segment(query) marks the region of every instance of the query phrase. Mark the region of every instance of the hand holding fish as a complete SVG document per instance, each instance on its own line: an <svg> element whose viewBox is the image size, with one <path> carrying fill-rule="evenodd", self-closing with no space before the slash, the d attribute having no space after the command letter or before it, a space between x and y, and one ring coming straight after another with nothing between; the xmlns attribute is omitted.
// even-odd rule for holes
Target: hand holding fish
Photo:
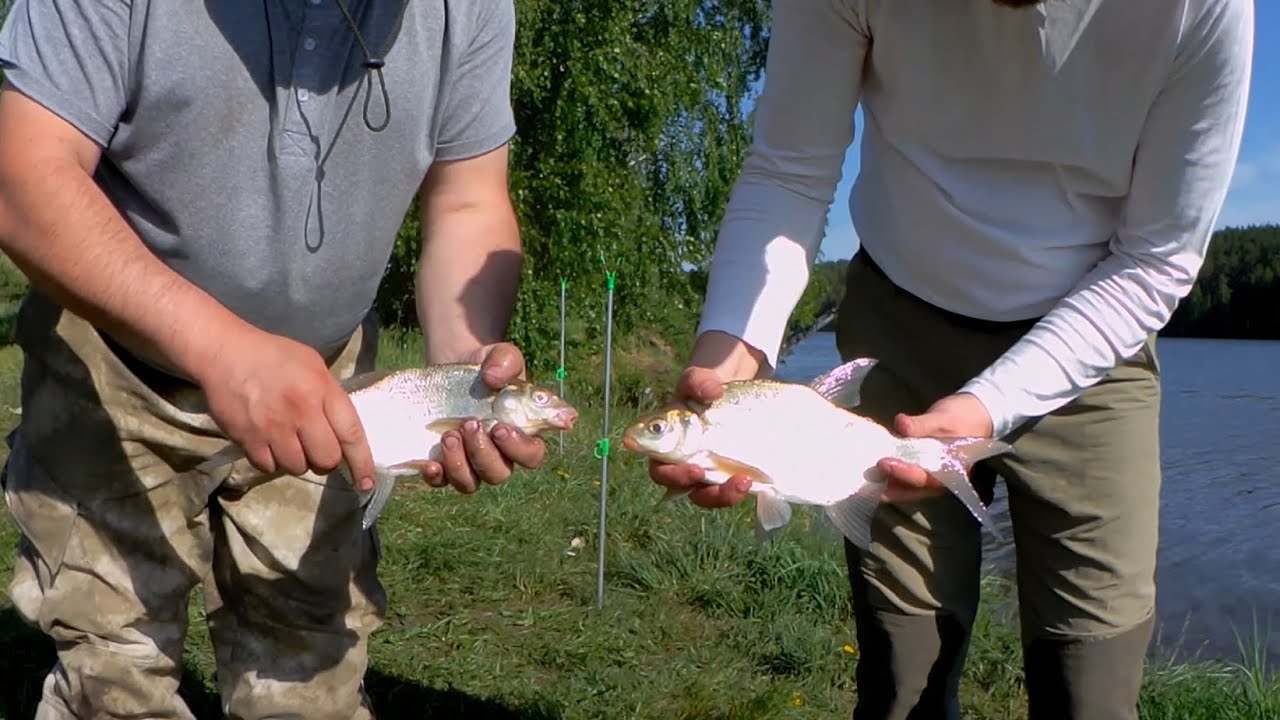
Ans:
<svg viewBox="0 0 1280 720"><path fill-rule="evenodd" d="M268 473L280 471L298 475L308 471L323 474L331 472L345 460L359 489L372 490L375 474L374 461L362 424L351 400L314 349L284 337L252 329L243 342L224 342L222 353L198 369L197 382L204 391L212 418L258 470Z"/></svg>
<svg viewBox="0 0 1280 720"><path fill-rule="evenodd" d="M649 463L649 472L652 480L672 492L689 491L688 497L691 502L705 508L721 508L736 505L746 499L752 486L752 480L744 474L734 475L722 484L705 484L705 471L700 465L690 463L674 464L651 457ZM723 381L714 369L699 367L689 367L683 373L678 382L674 398L675 402L692 402L705 405L715 401L723 395Z"/></svg>
<svg viewBox="0 0 1280 720"><path fill-rule="evenodd" d="M792 503L819 506L848 540L865 549L871 542L871 520L879 503L932 495L938 488L955 496L983 526L991 527L989 514L968 476L974 462L1012 450L1008 444L991 439L992 425L985 408L973 396L954 396L941 400L921 416L897 416L895 432L853 409L861 405L861 384L878 362L873 358L858 358L842 364L806 384L764 379L737 379L717 384L722 375L710 368L690 367L682 377L675 404L637 418L623 433L623 447L651 458L651 479L667 488L664 502L687 496L702 507L726 507L739 503L748 493L756 496L756 531L763 538L789 522Z"/></svg>
<svg viewBox="0 0 1280 720"><path fill-rule="evenodd" d="M945 396L936 402L923 414L914 416L901 413L894 418L894 429L900 436L914 438L939 437L974 437L991 438L993 431L993 422L987 409L977 397L967 393ZM877 465L888 482L882 498L885 502L911 502L946 493L948 488L918 465L890 457L879 460Z"/></svg>
<svg viewBox="0 0 1280 720"><path fill-rule="evenodd" d="M724 382L732 380L755 378L764 362L763 355L737 337L718 331L709 331L698 336L688 364L678 381L673 400L680 403L691 401L703 405L710 404L722 396ZM651 457L649 467L651 479L671 492L683 492L689 489L689 499L697 505L707 508L728 507L740 503L748 496L752 483L746 475L735 475L722 484L705 484L705 472L700 466L690 463L669 463Z"/></svg>
<svg viewBox="0 0 1280 720"><path fill-rule="evenodd" d="M481 483L495 485L503 483L512 475L515 464L531 469L540 466L545 457L545 444L541 438L528 435L503 423L496 424L490 432L485 432L479 421L473 418L466 421L459 430L448 430L442 435L443 461L429 461L423 464L423 478L428 485L439 488L450 485L463 494L475 493ZM526 366L522 353L514 344L504 342L483 346L460 358L458 362L480 364L482 381L491 389L499 390L513 381L525 379Z"/></svg>
<svg viewBox="0 0 1280 720"><path fill-rule="evenodd" d="M453 486L463 493L475 492L481 482L496 484L510 478L514 465L537 467L546 455L539 433L572 430L578 411L549 389L524 381L525 367L521 353L509 343L497 343L463 354L458 362L438 362L421 367L366 372L349 377L336 384L346 403L329 400L334 406L351 405L355 426L361 430L373 483L355 483L364 507L362 526L367 529L376 521L399 477L422 476L431 486ZM326 383L312 367L285 364L288 358L274 357L275 365L295 384L305 372L307 381L289 392L322 392ZM212 474L246 456L243 447L233 443L198 465L197 471ZM324 414L317 421L315 404L302 407L311 415L294 416L293 422L323 422ZM349 478L360 477L358 469L340 463L336 470ZM254 388L253 382L235 386L223 382L223 387ZM323 375L333 381L323 363L316 357ZM232 393L229 405L235 411L237 397ZM251 401L262 393L248 392Z"/></svg>

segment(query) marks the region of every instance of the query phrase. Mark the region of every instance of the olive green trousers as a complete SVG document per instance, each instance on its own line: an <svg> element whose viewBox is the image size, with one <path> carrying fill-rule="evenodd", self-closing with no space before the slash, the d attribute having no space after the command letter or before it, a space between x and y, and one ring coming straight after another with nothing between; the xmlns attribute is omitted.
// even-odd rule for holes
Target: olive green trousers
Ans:
<svg viewBox="0 0 1280 720"><path fill-rule="evenodd" d="M1141 351L1075 400L1047 416L1025 424L1008 437L1016 452L977 464L972 475L980 495L990 503L997 475L1005 481L1015 550L1017 591L1030 719L1113 720L1134 719L1145 654L1153 629L1160 475L1158 431L1160 387L1153 337ZM859 644L855 720L960 719L960 680L979 599L981 538L979 526L956 498L947 495L918 502L882 505L873 522L871 548L865 553L845 544ZM851 261L837 322L837 345L843 358L872 357L880 361L864 381L861 411L890 426L896 412L920 413L985 369L1025 333L1034 322L994 323L963 317L928 304L894 285L862 251Z"/></svg>

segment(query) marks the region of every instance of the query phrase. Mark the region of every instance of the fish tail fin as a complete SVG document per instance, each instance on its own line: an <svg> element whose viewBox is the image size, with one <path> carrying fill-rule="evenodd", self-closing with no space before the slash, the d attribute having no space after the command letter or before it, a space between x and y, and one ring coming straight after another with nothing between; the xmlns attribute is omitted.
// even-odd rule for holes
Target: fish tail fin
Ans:
<svg viewBox="0 0 1280 720"><path fill-rule="evenodd" d="M854 494L823 507L825 514L845 538L864 551L870 548L871 522L876 511L879 506L884 484L877 482L866 482Z"/></svg>
<svg viewBox="0 0 1280 720"><path fill-rule="evenodd" d="M809 386L837 407L848 408L859 406L861 400L860 393L862 384L867 375L878 361L870 358L857 358L836 367L812 380Z"/></svg>
<svg viewBox="0 0 1280 720"><path fill-rule="evenodd" d="M987 509L972 484L969 474L974 464L984 459L998 455L1013 452L1013 448L1009 443L989 438L970 437L966 438L936 438L945 445L942 454L935 467L924 466L926 470L959 499L980 523L998 537L999 532L991 521Z"/></svg>

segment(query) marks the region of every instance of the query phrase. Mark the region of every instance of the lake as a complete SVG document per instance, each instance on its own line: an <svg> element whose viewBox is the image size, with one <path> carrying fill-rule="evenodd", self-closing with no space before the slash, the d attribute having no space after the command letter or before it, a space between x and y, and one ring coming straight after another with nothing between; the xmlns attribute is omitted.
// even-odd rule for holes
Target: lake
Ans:
<svg viewBox="0 0 1280 720"><path fill-rule="evenodd" d="M1280 662L1280 633L1267 631L1280 621L1280 545L1275 534L1280 523L1280 483L1275 472L1280 464L1280 342L1160 338L1158 346L1163 382L1161 532L1157 576L1157 644L1163 651L1238 660L1235 630L1251 639L1256 616L1259 636L1267 638L1269 664ZM780 378L806 381L839 363L834 333L815 333L790 351L777 371ZM1011 577L1014 563L1011 539L1000 545L987 536L986 559L997 572ZM1003 529L1009 521L1002 484L998 484L991 514Z"/></svg>

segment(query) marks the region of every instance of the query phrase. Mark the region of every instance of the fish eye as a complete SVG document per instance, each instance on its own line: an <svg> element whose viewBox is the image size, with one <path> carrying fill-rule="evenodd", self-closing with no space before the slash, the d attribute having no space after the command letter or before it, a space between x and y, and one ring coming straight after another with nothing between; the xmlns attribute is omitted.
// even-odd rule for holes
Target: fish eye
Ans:
<svg viewBox="0 0 1280 720"><path fill-rule="evenodd" d="M659 435L664 433L666 429L666 423L661 420L656 420L651 423L648 428L649 432L655 435Z"/></svg>
<svg viewBox="0 0 1280 720"><path fill-rule="evenodd" d="M550 398L547 392L540 390L533 392L532 398L535 404L540 405L544 405L548 403Z"/></svg>

